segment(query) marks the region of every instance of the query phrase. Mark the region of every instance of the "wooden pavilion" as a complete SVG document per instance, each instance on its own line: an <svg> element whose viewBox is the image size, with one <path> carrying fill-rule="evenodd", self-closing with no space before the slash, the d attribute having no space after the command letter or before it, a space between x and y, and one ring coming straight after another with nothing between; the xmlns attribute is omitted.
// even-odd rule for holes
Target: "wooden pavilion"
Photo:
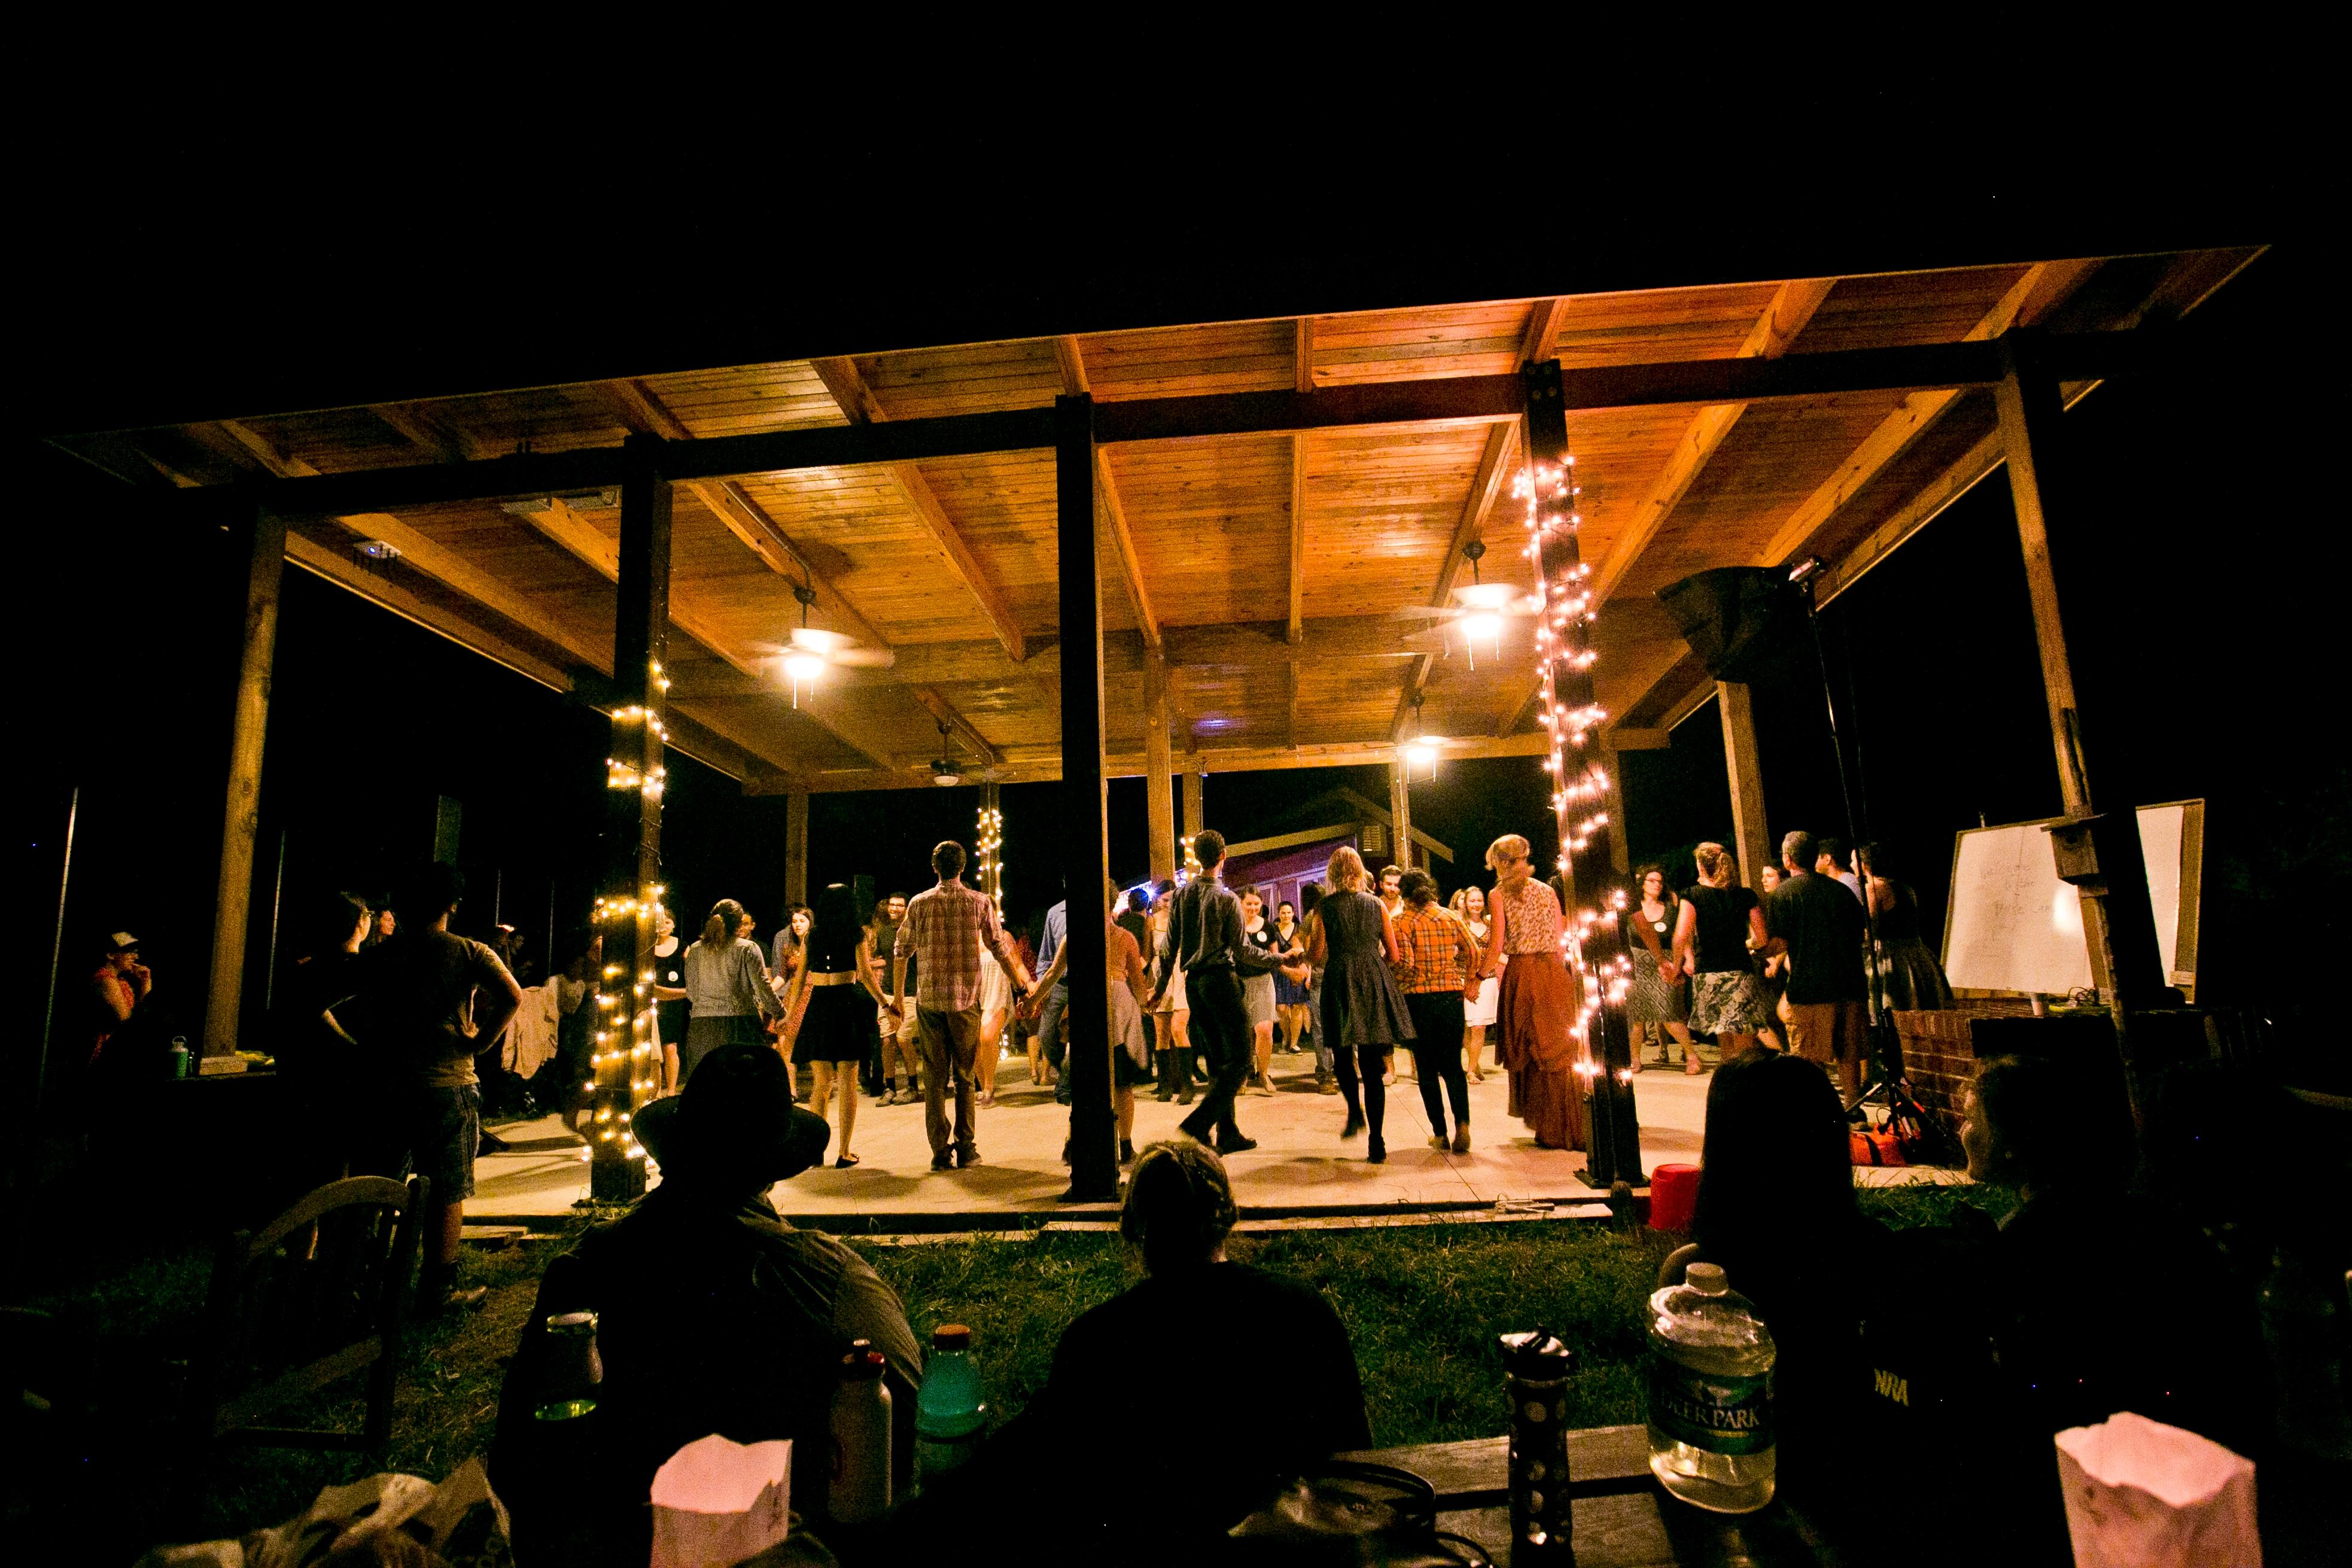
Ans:
<svg viewBox="0 0 2352 1568"><path fill-rule="evenodd" d="M170 504L247 530L253 543L205 1051L234 1045L278 576L290 561L613 715L615 852L608 906L626 966L654 873L665 743L770 794L927 787L942 757L994 781L1066 779L1074 788L1068 885L1099 884L1101 778L1148 778L1154 873L1175 867L1177 778L1197 821L1200 778L1216 771L1391 762L1398 839L1412 842L1400 743L1421 738L1454 757L1547 757L1564 722L1613 797L1615 750L1654 747L1717 690L1654 595L1695 570L1824 559L1819 593L1832 598L1974 484L2010 465L2068 815L2091 811L2043 528L2054 415L2135 362L2256 253L2202 250L1537 298L1433 301L1339 315L1193 323L1126 322L1057 337L950 345L877 341L852 357L712 367L574 385L478 390L422 402L282 412L60 439L60 444ZM1598 618L1541 659L1523 618L1486 644L1445 617L1483 540L1485 582L1581 581ZM1743 689L1721 691L1742 866L1765 860L1761 781ZM1531 507L1514 482L1560 459L1563 439L1580 492L1565 555L1528 549ZM837 637L797 687L780 660L804 612L807 626ZM1622 869L1622 811L1608 828Z"/></svg>

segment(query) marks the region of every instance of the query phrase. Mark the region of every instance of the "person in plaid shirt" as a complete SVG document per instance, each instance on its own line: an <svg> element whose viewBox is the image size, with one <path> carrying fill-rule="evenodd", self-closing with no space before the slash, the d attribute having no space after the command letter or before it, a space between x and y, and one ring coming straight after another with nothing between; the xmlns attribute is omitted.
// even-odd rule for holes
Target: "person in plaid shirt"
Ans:
<svg viewBox="0 0 2352 1568"><path fill-rule="evenodd" d="M982 953L984 945L1011 979L1015 1004L1024 997L1030 984L999 923L992 900L960 881L967 858L961 844L950 840L936 846L931 860L940 883L910 901L895 939L889 1011L901 1009L908 958L917 959L917 1038L923 1060L926 1132L933 1153L932 1169L941 1171L981 1164L975 1143L974 1071L981 1028ZM950 1073L954 1081L955 1110L952 1160L944 1102Z"/></svg>
<svg viewBox="0 0 2352 1568"><path fill-rule="evenodd" d="M1469 1153L1467 1087L1463 1065L1465 1001L1476 998L1482 954L1465 920L1435 901L1436 884L1427 872L1416 868L1404 872L1401 883L1402 908L1391 924L1401 954L1394 968L1416 1034L1412 1043L1422 1100L1433 1128L1432 1148L1448 1148L1444 1099L1451 1099L1455 1126L1449 1144L1454 1154Z"/></svg>

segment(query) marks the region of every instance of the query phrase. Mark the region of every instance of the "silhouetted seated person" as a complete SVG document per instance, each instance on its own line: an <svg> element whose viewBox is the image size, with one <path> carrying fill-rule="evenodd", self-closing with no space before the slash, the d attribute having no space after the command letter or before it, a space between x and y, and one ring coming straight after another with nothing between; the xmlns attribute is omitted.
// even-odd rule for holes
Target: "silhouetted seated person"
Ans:
<svg viewBox="0 0 2352 1568"><path fill-rule="evenodd" d="M739 1442L793 1438L793 1506L821 1534L830 1451L829 1410L841 1361L855 1338L868 1339L886 1357L894 1409L894 1487L909 1486L920 1355L898 1297L862 1258L833 1237L787 1226L767 1198L768 1186L821 1161L830 1133L824 1119L793 1104L789 1070L771 1046L737 1045L714 1050L698 1066L683 1095L654 1102L636 1113L635 1133L660 1167L663 1181L617 1222L598 1228L550 1264L502 1394L492 1481L513 1512L520 1561L644 1565L650 1552L649 1493L654 1472L682 1446L714 1432ZM573 1422L534 1422L550 1315L594 1310L604 1375L597 1410Z"/></svg>
<svg viewBox="0 0 2352 1568"><path fill-rule="evenodd" d="M1855 1201L1846 1118L1837 1091L1819 1063L1780 1053L1750 1053L1719 1067L1707 1094L1700 1185L1693 1224L1694 1244L1667 1260L1671 1271L1702 1259L1723 1266L1732 1289L1748 1298L1772 1334L1778 1351L1773 1384L1780 1490L1802 1497L1822 1483L1841 1486L1855 1478L1855 1448L1869 1377L1861 1354L1860 1323L1867 1299L1885 1285L1873 1272L1885 1244L1885 1230L1862 1216Z"/></svg>
<svg viewBox="0 0 2352 1568"><path fill-rule="evenodd" d="M1972 1177L2015 1186L2021 1200L1990 1246L1991 1331L2012 1416L2037 1443L2069 1427L2096 1423L2123 1409L2196 1432L2246 1454L2260 1443L2263 1377L2251 1302L2230 1291L2219 1256L2204 1236L2129 1190L2136 1165L2132 1126L2119 1088L2050 1058L2011 1056L1981 1064L1963 1138Z"/></svg>
<svg viewBox="0 0 2352 1568"><path fill-rule="evenodd" d="M1148 1146L1133 1167L1120 1232L1141 1251L1148 1277L1120 1295L1082 1314L1062 1335L1045 1387L947 1485L934 1486L898 1521L900 1554L968 1542L971 1509L1000 1510L1003 1499L1051 1477L1048 1507L1028 1513L1004 1548L1009 1560L1057 1563L1192 1562L1284 1481L1335 1452L1369 1446L1370 1437L1355 1354L1331 1305L1312 1287L1225 1257L1225 1240L1238 1216L1223 1162L1204 1145L1182 1139ZM1259 1347L1267 1324L1281 1325L1274 1349Z"/></svg>

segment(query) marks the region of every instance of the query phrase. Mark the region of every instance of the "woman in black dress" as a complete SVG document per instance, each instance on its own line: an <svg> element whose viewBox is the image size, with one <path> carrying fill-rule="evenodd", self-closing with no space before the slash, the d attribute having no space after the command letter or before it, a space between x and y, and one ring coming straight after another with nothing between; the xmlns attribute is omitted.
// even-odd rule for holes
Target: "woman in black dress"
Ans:
<svg viewBox="0 0 2352 1568"><path fill-rule="evenodd" d="M890 1010L876 982L870 934L858 919L855 895L847 884L833 883L820 893L803 949L803 959L786 1013L802 1018L793 1054L794 1063L811 1065L814 1077L808 1108L824 1116L838 1080L840 1090L840 1133L835 1168L848 1168L860 1163L850 1150L858 1101L856 1083L856 1066L878 1050L877 1013Z"/></svg>
<svg viewBox="0 0 2352 1568"><path fill-rule="evenodd" d="M1366 1156L1370 1163L1383 1163L1384 1069L1392 1048L1416 1037L1391 967L1401 957L1384 904L1363 891L1366 871L1355 848L1344 846L1334 852L1327 864L1327 887L1308 941L1308 961L1324 967L1321 1003L1325 1035L1349 1112L1342 1139L1370 1128Z"/></svg>

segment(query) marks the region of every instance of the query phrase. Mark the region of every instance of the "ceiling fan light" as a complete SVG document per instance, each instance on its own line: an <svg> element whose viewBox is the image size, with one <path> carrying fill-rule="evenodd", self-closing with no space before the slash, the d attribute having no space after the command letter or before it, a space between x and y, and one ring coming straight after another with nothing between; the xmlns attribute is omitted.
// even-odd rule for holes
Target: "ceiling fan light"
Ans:
<svg viewBox="0 0 2352 1568"><path fill-rule="evenodd" d="M1474 642L1498 643L1502 629L1502 620L1499 614L1490 612L1481 612L1465 617L1461 623L1465 637Z"/></svg>
<svg viewBox="0 0 2352 1568"><path fill-rule="evenodd" d="M813 653L794 652L785 655L782 662L785 674L796 685L814 684L824 670L824 660Z"/></svg>
<svg viewBox="0 0 2352 1568"><path fill-rule="evenodd" d="M1454 596L1465 609L1496 614L1508 607L1519 595L1521 591L1510 584L1475 582L1454 589Z"/></svg>
<svg viewBox="0 0 2352 1568"><path fill-rule="evenodd" d="M1424 766L1433 768L1438 758L1438 749L1433 743L1417 740L1405 747L1405 757L1409 766L1418 767Z"/></svg>
<svg viewBox="0 0 2352 1568"><path fill-rule="evenodd" d="M962 781L961 774L953 764L945 762L933 762L932 782L939 787L950 788L960 786Z"/></svg>

